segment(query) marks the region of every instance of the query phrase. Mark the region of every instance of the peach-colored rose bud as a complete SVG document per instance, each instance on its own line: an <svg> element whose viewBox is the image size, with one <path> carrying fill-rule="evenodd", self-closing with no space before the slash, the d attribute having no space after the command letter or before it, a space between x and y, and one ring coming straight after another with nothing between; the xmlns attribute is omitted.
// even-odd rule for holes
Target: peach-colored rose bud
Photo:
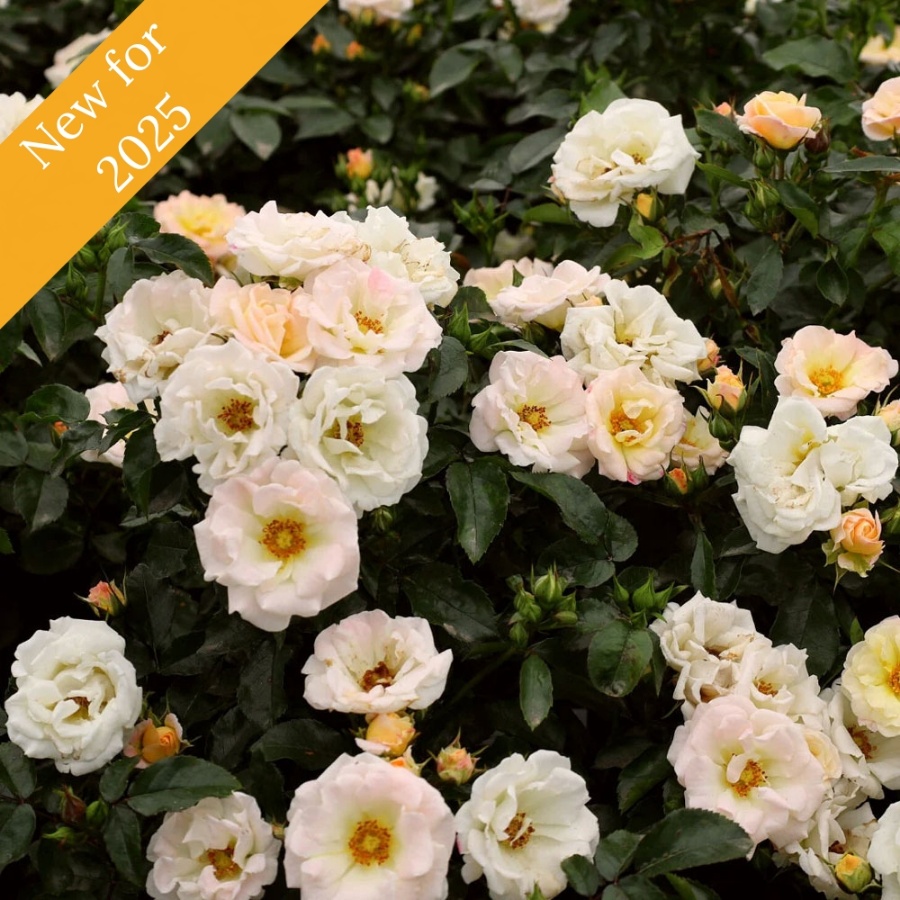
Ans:
<svg viewBox="0 0 900 900"><path fill-rule="evenodd" d="M846 853L835 865L834 870L835 878L843 888L854 894L862 893L873 881L873 871L871 865L864 859L852 853Z"/></svg>
<svg viewBox="0 0 900 900"><path fill-rule="evenodd" d="M355 148L348 150L347 155L346 173L349 178L363 180L367 179L372 173L374 166L373 152L369 150L364 151L360 148Z"/></svg>
<svg viewBox="0 0 900 900"><path fill-rule="evenodd" d="M64 786L58 793L61 799L61 805L60 814L63 821L72 824L78 823L85 818L86 806L83 800L76 795L70 786Z"/></svg>
<svg viewBox="0 0 900 900"><path fill-rule="evenodd" d="M881 539L881 525L877 513L873 514L869 509L854 509L845 512L839 525L830 532L833 548L828 553L829 561L834 561L842 569L855 572L863 577L867 575L883 552L884 543Z"/></svg>
<svg viewBox="0 0 900 900"><path fill-rule="evenodd" d="M746 391L742 379L727 366L717 366L716 371L716 378L712 381L707 381L707 395L712 408L725 415L738 413L746 403Z"/></svg>
<svg viewBox="0 0 900 900"><path fill-rule="evenodd" d="M714 340L707 338L705 342L707 354L698 364L698 371L702 374L716 369L721 361L720 349L718 345Z"/></svg>
<svg viewBox="0 0 900 900"><path fill-rule="evenodd" d="M892 140L900 130L900 77L895 77L882 83L873 96L862 104L862 117L861 122L863 131L870 140L877 141Z"/></svg>
<svg viewBox="0 0 900 900"><path fill-rule="evenodd" d="M461 785L466 783L474 776L477 760L468 751L459 744L457 739L452 744L442 749L436 757L436 770L439 778L443 781Z"/></svg>
<svg viewBox="0 0 900 900"><path fill-rule="evenodd" d="M368 726L365 737L366 744L378 745L381 749L376 751L365 746L365 749L394 757L402 756L416 735L414 724L410 716L400 713L380 713L367 716Z"/></svg>
<svg viewBox="0 0 900 900"><path fill-rule="evenodd" d="M318 33L313 41L311 48L313 53L317 55L325 54L330 52L332 47L331 43L324 34Z"/></svg>
<svg viewBox="0 0 900 900"><path fill-rule="evenodd" d="M683 468L678 467L670 470L666 473L666 486L674 493L680 495L686 495L690 489L690 482L688 474Z"/></svg>
<svg viewBox="0 0 900 900"><path fill-rule="evenodd" d="M416 776L420 776L424 764L420 764L416 763L412 755L412 751L408 748L402 756L389 760L389 764L394 767L406 769Z"/></svg>
<svg viewBox="0 0 900 900"><path fill-rule="evenodd" d="M635 207L643 218L652 221L656 215L658 205L654 197L650 194L645 192L637 195L634 201Z"/></svg>
<svg viewBox="0 0 900 900"><path fill-rule="evenodd" d="M112 582L101 581L91 588L87 597L82 599L93 607L96 614L104 613L108 615L118 615L126 604L126 598L123 592Z"/></svg>
<svg viewBox="0 0 900 900"><path fill-rule="evenodd" d="M163 725L156 726L149 718L137 724L129 737L123 750L123 756L130 757L141 756L136 768L141 769L170 756L178 755L184 744L182 728L176 716L170 713L165 717Z"/></svg>
<svg viewBox="0 0 900 900"><path fill-rule="evenodd" d="M892 442L896 447L900 439L900 400L895 400L877 408L874 413L878 416L885 422L892 434Z"/></svg>
<svg viewBox="0 0 900 900"><path fill-rule="evenodd" d="M723 101L714 107L713 111L725 117L734 118L734 110L731 104L727 101Z"/></svg>
<svg viewBox="0 0 900 900"><path fill-rule="evenodd" d="M362 44L355 40L352 40L347 46L345 52L346 58L350 61L363 57L365 53L365 49Z"/></svg>
<svg viewBox="0 0 900 900"><path fill-rule="evenodd" d="M806 94L799 98L787 92L779 92L763 91L745 104L743 115L737 115L735 120L741 131L758 136L773 148L784 150L789 150L806 138L819 126L822 116L821 111L814 107L806 107Z"/></svg>
<svg viewBox="0 0 900 900"><path fill-rule="evenodd" d="M68 426L64 422L58 420L52 424L53 431L59 436L61 436L68 431Z"/></svg>

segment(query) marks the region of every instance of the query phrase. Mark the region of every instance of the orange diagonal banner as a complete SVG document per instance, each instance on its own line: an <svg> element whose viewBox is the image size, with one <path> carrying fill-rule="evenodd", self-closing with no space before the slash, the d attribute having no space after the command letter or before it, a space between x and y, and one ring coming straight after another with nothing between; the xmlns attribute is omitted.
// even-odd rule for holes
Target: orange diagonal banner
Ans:
<svg viewBox="0 0 900 900"><path fill-rule="evenodd" d="M5 276L0 299L0 325L5 324L112 216L225 105L326 2L322 0L256 0L250 6L218 0L145 0L0 146L0 258Z"/></svg>

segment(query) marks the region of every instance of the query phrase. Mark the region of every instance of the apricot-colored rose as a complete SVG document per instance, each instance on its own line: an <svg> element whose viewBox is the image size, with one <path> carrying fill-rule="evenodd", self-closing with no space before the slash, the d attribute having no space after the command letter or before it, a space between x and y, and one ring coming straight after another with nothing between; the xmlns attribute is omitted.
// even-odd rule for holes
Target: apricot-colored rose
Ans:
<svg viewBox="0 0 900 900"><path fill-rule="evenodd" d="M226 236L238 219L247 213L242 206L227 201L224 195L199 196L185 190L179 194L171 196L154 207L153 215L160 224L160 232L180 234L197 243L213 263L224 260L231 253Z"/></svg>
<svg viewBox="0 0 900 900"><path fill-rule="evenodd" d="M165 717L163 725L156 726L149 718L137 724L129 737L123 752L126 757L141 756L136 768L144 768L167 757L177 755L183 746L183 735L182 728L176 716L170 713Z"/></svg>
<svg viewBox="0 0 900 900"><path fill-rule="evenodd" d="M893 139L900 129L900 77L896 77L883 82L872 97L863 103L861 124L865 134L870 140L881 141Z"/></svg>
<svg viewBox="0 0 900 900"><path fill-rule="evenodd" d="M745 387L742 379L727 366L717 366L715 380L707 382L707 396L712 407L718 411L735 413L741 409L745 402Z"/></svg>
<svg viewBox="0 0 900 900"><path fill-rule="evenodd" d="M834 545L834 550L839 554L836 561L840 568L864 574L870 570L883 552L884 542L880 540L881 526L877 513L873 514L869 509L854 509L844 513L840 524L830 532Z"/></svg>
<svg viewBox="0 0 900 900"><path fill-rule="evenodd" d="M360 747L368 752L395 757L402 756L409 746L416 735L414 723L411 717L402 713L392 712L373 714L367 717L368 725L365 738L360 741Z"/></svg>
<svg viewBox="0 0 900 900"><path fill-rule="evenodd" d="M347 176L354 179L365 180L371 175L374 165L373 151L369 150L365 151L358 147L347 151L347 157L346 170Z"/></svg>
<svg viewBox="0 0 900 900"><path fill-rule="evenodd" d="M814 107L806 107L806 94L799 98L788 92L778 92L764 91L749 100L745 105L743 114L736 116L735 120L741 131L759 136L771 146L777 149L787 150L793 148L805 138L811 135L820 123L822 115L820 110Z"/></svg>

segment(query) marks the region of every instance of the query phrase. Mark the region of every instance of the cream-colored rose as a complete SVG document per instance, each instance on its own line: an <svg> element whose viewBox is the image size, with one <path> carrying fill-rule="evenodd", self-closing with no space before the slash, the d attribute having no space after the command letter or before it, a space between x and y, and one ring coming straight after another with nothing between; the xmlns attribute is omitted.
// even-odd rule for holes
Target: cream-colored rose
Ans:
<svg viewBox="0 0 900 900"><path fill-rule="evenodd" d="M515 261L511 259L504 260L498 267L484 267L470 269L466 274L463 281L463 286L473 286L481 289L489 301L493 300L503 289L512 286L517 271L523 279L531 275L539 275L550 276L554 269L553 263L525 257Z"/></svg>
<svg viewBox="0 0 900 900"><path fill-rule="evenodd" d="M611 479L633 483L662 478L671 453L684 432L683 399L677 390L651 382L637 365L626 365L619 368L599 373L586 391L586 410L590 429L587 445L597 460L600 473Z"/></svg>
<svg viewBox="0 0 900 900"><path fill-rule="evenodd" d="M866 575L873 567L883 552L884 542L880 539L881 527L877 512L873 514L870 509L853 509L844 513L840 524L830 532L833 545L832 552L837 554L836 563L840 568Z"/></svg>
<svg viewBox="0 0 900 900"><path fill-rule="evenodd" d="M784 91L778 92L764 91L750 99L745 105L743 114L736 116L736 121L741 131L758 136L775 149L789 150L814 132L820 124L822 116L821 111L814 107L806 107L806 94L798 98L792 94Z"/></svg>
<svg viewBox="0 0 900 900"><path fill-rule="evenodd" d="M306 314L307 296L301 289L293 292L273 287L267 283L255 283L242 286L229 278L221 278L210 293L209 305L213 328L217 332L231 335L259 355L271 361L284 362L296 372L310 373L316 364L315 353L308 339L308 318Z"/></svg>
<svg viewBox="0 0 900 900"><path fill-rule="evenodd" d="M900 129L900 77L895 77L882 83L872 97L863 103L861 123L864 133L870 140L877 141L892 140Z"/></svg>
<svg viewBox="0 0 900 900"><path fill-rule="evenodd" d="M378 20L399 20L413 8L414 0L339 0L338 7L341 11L348 12L353 19L372 17Z"/></svg>
<svg viewBox="0 0 900 900"><path fill-rule="evenodd" d="M87 33L80 36L54 54L54 64L43 73L53 88L58 87L79 64L108 36L112 33L110 29L104 29L98 33Z"/></svg>
<svg viewBox="0 0 900 900"><path fill-rule="evenodd" d="M223 193L211 196L195 195L186 190L156 204L153 213L154 217L160 224L160 232L179 234L188 238L200 246L213 263L220 261L232 253L226 236L241 217L246 215L245 209L238 204L228 202Z"/></svg>
<svg viewBox="0 0 900 900"><path fill-rule="evenodd" d="M900 65L900 25L896 25L891 42L887 44L882 34L877 34L868 40L860 52L859 61L867 65L875 67L889 67L895 69Z"/></svg>
<svg viewBox="0 0 900 900"><path fill-rule="evenodd" d="M883 390L898 371L898 364L885 349L872 347L856 337L854 331L845 336L823 326L811 325L799 329L792 338L783 339L781 350L775 360L775 368L779 374L775 381L776 388L781 396L795 396L804 397L814 404L825 416L834 416L843 420L855 414L858 403L870 393Z"/></svg>
<svg viewBox="0 0 900 900"><path fill-rule="evenodd" d="M42 103L44 98L39 95L27 100L22 93L17 92L10 95L0 93L0 142L4 141L31 113L35 109Z"/></svg>
<svg viewBox="0 0 900 900"><path fill-rule="evenodd" d="M113 410L120 409L134 410L138 408L131 400L124 385L119 382L106 382L85 390L85 396L90 403L90 409L87 420L98 422L106 426L104 414ZM126 443L125 438L110 447L107 451L100 453L96 450L86 450L80 455L86 462L106 462L119 468L123 466Z"/></svg>
<svg viewBox="0 0 900 900"><path fill-rule="evenodd" d="M695 415L684 409L685 430L671 454L672 462L693 472L702 466L708 475L714 474L727 460L728 452L710 432L708 422L709 412L701 407Z"/></svg>
<svg viewBox="0 0 900 900"><path fill-rule="evenodd" d="M892 616L872 627L865 633L864 638L850 649L845 662L842 678L842 689L850 701L852 711L863 726L889 737L900 737L900 617Z"/></svg>
<svg viewBox="0 0 900 900"><path fill-rule="evenodd" d="M871 503L887 498L893 491L892 481L898 469L898 456L892 446L890 433L883 420L876 416L856 416L846 422L827 427L828 441L822 446L820 458L823 472L840 494L843 508L851 506L861 498Z"/></svg>
<svg viewBox="0 0 900 900"><path fill-rule="evenodd" d="M554 32L569 14L571 0L512 0L512 5L518 18L523 22L534 26L538 32L548 34ZM500 9L504 7L503 0L493 0L493 7Z"/></svg>

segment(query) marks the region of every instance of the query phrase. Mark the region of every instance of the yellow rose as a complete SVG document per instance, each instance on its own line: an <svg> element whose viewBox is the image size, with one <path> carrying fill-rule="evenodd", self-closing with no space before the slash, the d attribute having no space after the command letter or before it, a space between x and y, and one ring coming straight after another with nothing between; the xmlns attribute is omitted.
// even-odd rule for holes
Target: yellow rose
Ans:
<svg viewBox="0 0 900 900"><path fill-rule="evenodd" d="M806 106L806 94L799 98L787 92L778 92L764 91L751 99L745 105L743 114L736 117L736 121L741 131L758 136L775 149L789 150L813 133L820 123L822 116L820 109Z"/></svg>

